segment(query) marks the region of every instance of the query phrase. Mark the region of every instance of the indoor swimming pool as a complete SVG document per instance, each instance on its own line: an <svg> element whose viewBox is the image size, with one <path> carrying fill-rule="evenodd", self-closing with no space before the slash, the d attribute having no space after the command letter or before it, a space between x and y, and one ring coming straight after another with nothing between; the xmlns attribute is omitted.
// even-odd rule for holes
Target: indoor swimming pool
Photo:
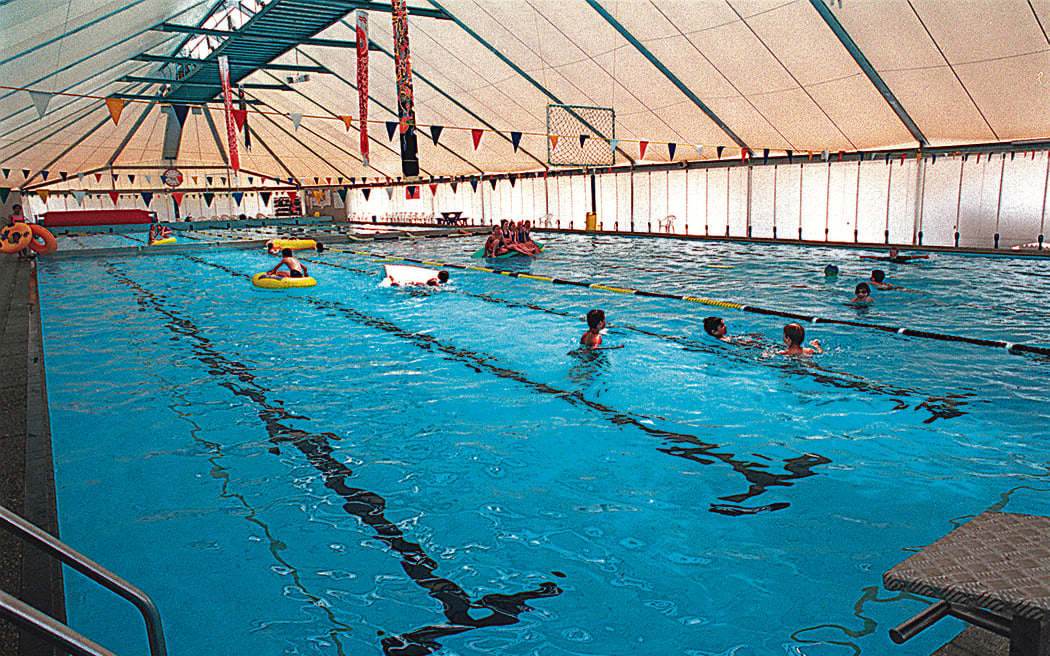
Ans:
<svg viewBox="0 0 1050 656"><path fill-rule="evenodd" d="M1050 357L843 325L808 323L806 341L818 339L825 352L808 358L779 355L784 317L450 267L451 284L437 289L383 287L383 263L391 256L725 301L757 308L1045 347L1050 346L1050 260L938 254L909 265L859 259L874 251L602 236L536 234L548 247L535 261L470 259L482 237L355 243L301 256L318 287L273 293L254 289L249 278L277 263L262 251L209 251L151 256L39 260L39 282L61 538L146 592L158 603L170 654L408 654L926 656L964 627L950 617L899 647L886 632L924 607L923 599L883 589L881 573L985 509L1046 515L1050 509ZM131 606L66 570L68 625L117 654L147 654L141 619ZM592 307L607 314L606 351L584 352L577 345ZM875 267L903 291L875 291L871 308L845 305ZM721 342L703 333L702 319L720 315L739 342Z"/></svg>

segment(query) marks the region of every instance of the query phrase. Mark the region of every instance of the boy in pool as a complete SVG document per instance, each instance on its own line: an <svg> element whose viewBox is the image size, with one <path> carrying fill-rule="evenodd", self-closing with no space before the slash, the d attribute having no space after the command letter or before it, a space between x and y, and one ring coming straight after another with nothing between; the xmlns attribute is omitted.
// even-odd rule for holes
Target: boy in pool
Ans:
<svg viewBox="0 0 1050 656"><path fill-rule="evenodd" d="M787 349L777 352L782 355L811 355L815 353L823 353L819 341L815 339L809 343L814 348L807 348L802 346L805 336L805 331L802 325L796 323L792 323L785 326L783 330L784 339L783 340Z"/></svg>
<svg viewBox="0 0 1050 656"><path fill-rule="evenodd" d="M592 309L587 315L588 330L580 337L580 343L588 347L592 350L608 350L622 348L622 345L611 347L601 347L602 339L600 332L606 328L605 313L599 309Z"/></svg>
<svg viewBox="0 0 1050 656"><path fill-rule="evenodd" d="M869 305L874 303L874 299L870 295L871 290L867 283L861 282L855 288L856 297L845 303L848 305Z"/></svg>
<svg viewBox="0 0 1050 656"><path fill-rule="evenodd" d="M727 333L727 328L723 318L715 316L710 316L703 319L703 326L706 333L711 336L723 342L732 343L743 345L753 345L758 341L759 335L753 334L746 336L740 336L730 337Z"/></svg>
<svg viewBox="0 0 1050 656"><path fill-rule="evenodd" d="M293 256L291 248L284 248L281 252L282 260L265 275L272 277L280 277L303 278L307 277L306 270L306 266ZM289 271L277 271L282 265L287 266Z"/></svg>
<svg viewBox="0 0 1050 656"><path fill-rule="evenodd" d="M898 249L894 247L890 247L888 256L861 256L861 259L870 259L887 261L900 264L908 263L911 259L928 259L929 255L900 255Z"/></svg>
<svg viewBox="0 0 1050 656"><path fill-rule="evenodd" d="M875 288L884 291L894 290L899 288L885 282L885 272L879 269L875 269L871 273L869 281Z"/></svg>
<svg viewBox="0 0 1050 656"><path fill-rule="evenodd" d="M439 286L447 283L450 277L448 271L442 270L438 272L437 277L429 280L426 283L427 286Z"/></svg>

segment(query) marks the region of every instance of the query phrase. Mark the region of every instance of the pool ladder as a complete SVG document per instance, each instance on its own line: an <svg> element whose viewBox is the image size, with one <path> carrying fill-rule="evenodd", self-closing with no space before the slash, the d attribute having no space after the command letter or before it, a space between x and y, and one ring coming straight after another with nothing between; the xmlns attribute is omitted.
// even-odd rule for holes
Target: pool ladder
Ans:
<svg viewBox="0 0 1050 656"><path fill-rule="evenodd" d="M141 612L145 620L151 656L167 656L159 613L155 605L147 595L109 571L80 554L55 538L2 506L0 506L0 525L20 538L56 558L76 571L129 601ZM79 634L50 616L43 613L5 592L0 591L0 615L39 635L52 644L63 648L77 656L114 656L114 654Z"/></svg>

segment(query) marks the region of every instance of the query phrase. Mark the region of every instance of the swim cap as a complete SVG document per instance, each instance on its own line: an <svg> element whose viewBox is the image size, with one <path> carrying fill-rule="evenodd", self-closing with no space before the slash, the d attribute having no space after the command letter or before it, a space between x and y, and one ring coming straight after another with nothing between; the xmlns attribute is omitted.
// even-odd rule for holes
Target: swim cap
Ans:
<svg viewBox="0 0 1050 656"><path fill-rule="evenodd" d="M839 272L838 268L835 264L830 264L825 267L824 272L826 276L837 276Z"/></svg>

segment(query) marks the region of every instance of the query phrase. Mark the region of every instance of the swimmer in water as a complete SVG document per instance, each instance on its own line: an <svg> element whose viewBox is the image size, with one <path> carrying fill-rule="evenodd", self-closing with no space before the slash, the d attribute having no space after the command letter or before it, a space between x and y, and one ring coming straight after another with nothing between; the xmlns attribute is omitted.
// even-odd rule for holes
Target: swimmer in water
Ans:
<svg viewBox="0 0 1050 656"><path fill-rule="evenodd" d="M888 256L861 256L862 259L870 259L886 261L901 264L907 263L911 260L916 259L928 259L929 255L900 255L898 249L894 247L890 247Z"/></svg>
<svg viewBox="0 0 1050 656"><path fill-rule="evenodd" d="M587 315L588 330L580 337L580 344L586 346L595 351L600 350L607 350L623 348L623 345L611 347L601 347L602 339L601 331L606 328L605 313L599 309L592 309Z"/></svg>
<svg viewBox="0 0 1050 656"><path fill-rule="evenodd" d="M756 334L752 334L748 336L734 336L732 337L727 334L727 328L724 321L721 317L711 316L703 319L703 326L706 333L720 341L742 345L749 345L756 344L761 336Z"/></svg>
<svg viewBox="0 0 1050 656"><path fill-rule="evenodd" d="M874 299L870 295L871 291L869 285L864 282L860 282L855 288L856 297L845 303L848 305L869 305L874 303Z"/></svg>
<svg viewBox="0 0 1050 656"><path fill-rule="evenodd" d="M805 331L802 325L796 323L792 323L785 326L783 330L784 339L783 339L786 349L777 352L782 355L811 355L817 353L823 353L819 341L815 339L809 343L814 348L807 348L802 346L805 336Z"/></svg>

